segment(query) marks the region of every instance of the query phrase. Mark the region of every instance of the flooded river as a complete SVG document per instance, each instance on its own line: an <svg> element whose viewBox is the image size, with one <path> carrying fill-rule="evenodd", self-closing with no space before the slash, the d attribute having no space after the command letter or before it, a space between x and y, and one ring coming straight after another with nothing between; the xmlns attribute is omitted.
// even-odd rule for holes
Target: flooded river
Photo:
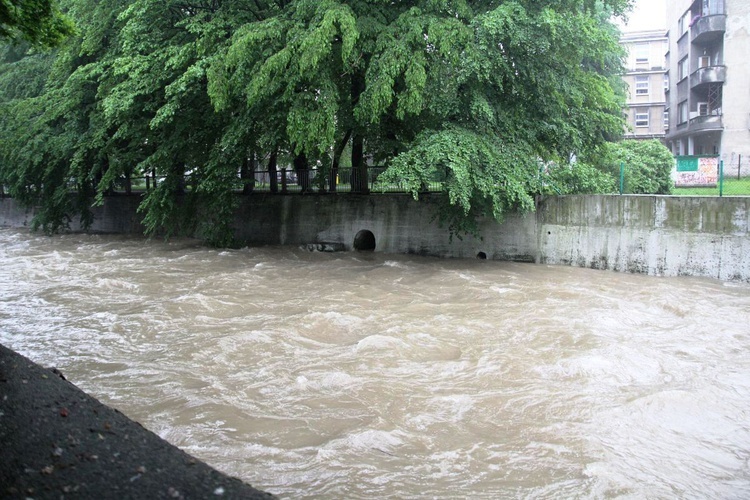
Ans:
<svg viewBox="0 0 750 500"><path fill-rule="evenodd" d="M750 285L695 278L658 278L584 269L472 260L447 260L379 254L312 253L294 248L207 249L192 241L163 242L112 236L71 235L53 238L0 228L0 342L46 366L57 366L76 385L216 468L284 498L475 498L749 498L750 490Z"/></svg>

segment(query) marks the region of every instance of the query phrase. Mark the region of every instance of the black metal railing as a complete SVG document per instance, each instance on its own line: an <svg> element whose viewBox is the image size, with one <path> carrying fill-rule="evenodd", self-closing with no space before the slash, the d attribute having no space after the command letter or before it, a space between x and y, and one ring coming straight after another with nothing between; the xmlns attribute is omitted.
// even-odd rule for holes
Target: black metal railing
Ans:
<svg viewBox="0 0 750 500"><path fill-rule="evenodd" d="M279 169L275 174L267 171L256 171L242 179L238 174L233 186L235 193L272 193L283 194L316 193L324 194L347 193L404 193L411 192L406 182L383 182L378 177L385 171L385 167L368 167L366 184L353 182L355 173L351 168L342 168L335 171ZM707 183L688 189L684 186L678 186L673 190L672 195L683 195L750 196L750 168L746 167L747 159L733 155L732 161L718 163L721 167L708 187ZM167 181L166 177L153 174L147 176L127 178L122 177L113 184L106 194L138 194L150 191L160 184ZM535 193L562 194L565 190L556 185L541 168L539 174L535 179L530 179L530 189ZM445 177L436 172L432 179L422 184L419 191L427 193L445 191ZM194 190L199 180L194 174L188 174L179 185L187 192ZM11 197L11 190L0 183L0 198ZM628 192L623 185L624 177L622 173L629 167L623 164L620 179L620 195ZM700 119L721 117L707 116ZM71 192L77 188L71 184ZM358 190L357 185L366 187Z"/></svg>
<svg viewBox="0 0 750 500"><path fill-rule="evenodd" d="M363 192L378 193L382 192L395 193L404 193L409 191L405 182L380 182L379 177L387 169L384 167L367 167L365 182L360 182L356 179L357 171L351 168L342 168L325 171L318 169L300 170L280 168L275 173L264 170L254 171L243 177L237 176L233 189L238 192L261 192L285 194L292 193L354 193ZM148 191L165 181L165 177L154 174L142 177L134 177L129 180L123 178L116 182L112 190L117 193L126 192L141 192ZM444 176L437 175L423 185L423 192L439 192L443 190ZM191 190L197 181L196 176L186 174L184 184L186 190Z"/></svg>

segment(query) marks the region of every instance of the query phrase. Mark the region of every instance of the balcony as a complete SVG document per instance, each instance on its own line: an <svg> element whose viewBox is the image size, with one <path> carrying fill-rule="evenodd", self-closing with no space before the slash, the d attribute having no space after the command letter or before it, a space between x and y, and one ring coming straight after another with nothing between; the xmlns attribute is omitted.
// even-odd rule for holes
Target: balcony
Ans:
<svg viewBox="0 0 750 500"><path fill-rule="evenodd" d="M699 18L691 27L691 41L693 44L704 45L722 37L726 30L726 14L718 14L716 15L711 15Z"/></svg>
<svg viewBox="0 0 750 500"><path fill-rule="evenodd" d="M696 112L690 113L690 119L674 126L670 126L666 131L666 139L671 140L696 134L704 134L712 132L720 132L724 130L722 115L717 111L704 115L700 115Z"/></svg>
<svg viewBox="0 0 750 500"><path fill-rule="evenodd" d="M689 129L691 133L694 132L717 131L723 130L723 125L722 116L718 114L711 114L707 115L702 115L691 118L689 122Z"/></svg>
<svg viewBox="0 0 750 500"><path fill-rule="evenodd" d="M699 69L690 75L690 89L695 90L709 84L723 84L726 77L726 66L708 66Z"/></svg>

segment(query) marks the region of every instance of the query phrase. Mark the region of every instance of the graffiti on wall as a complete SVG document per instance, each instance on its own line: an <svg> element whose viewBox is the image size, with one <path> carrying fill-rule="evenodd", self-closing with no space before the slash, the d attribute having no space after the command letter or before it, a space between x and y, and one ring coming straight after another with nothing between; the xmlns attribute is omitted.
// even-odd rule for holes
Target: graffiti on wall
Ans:
<svg viewBox="0 0 750 500"><path fill-rule="evenodd" d="M718 180L719 156L678 156L676 160L675 187L716 187Z"/></svg>

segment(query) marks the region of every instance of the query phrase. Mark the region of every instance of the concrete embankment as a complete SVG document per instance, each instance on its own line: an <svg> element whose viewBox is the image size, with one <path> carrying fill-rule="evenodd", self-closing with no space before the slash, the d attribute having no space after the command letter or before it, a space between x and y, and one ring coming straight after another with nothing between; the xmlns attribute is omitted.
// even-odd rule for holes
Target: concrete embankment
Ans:
<svg viewBox="0 0 750 500"><path fill-rule="evenodd" d="M357 236L366 233L368 237L359 240L372 241L376 251L456 258L486 257L490 259L577 266L662 276L701 276L725 280L750 281L750 197L698 197L586 195L543 197L538 199L536 213L508 216L504 222L484 221L481 225L481 238L451 238L449 232L435 220L437 194L418 202L406 195L276 195L258 193L243 197L234 221L237 238L248 245L303 245L313 243L334 243L352 250ZM104 205L95 209L94 232L137 233L143 230L137 213L138 197L117 196L106 199ZM29 225L32 215L7 198L0 200L0 226L21 227Z"/></svg>
<svg viewBox="0 0 750 500"><path fill-rule="evenodd" d="M539 240L539 263L577 266L662 276L699 276L731 281L750 281L750 198L684 197L656 196L568 196L546 198L537 216Z"/></svg>
<svg viewBox="0 0 750 500"><path fill-rule="evenodd" d="M203 499L214 498L249 499L270 499L275 497L219 472L168 443L120 413L84 393L51 370L40 367L28 359L0 345L0 498L172 499L177 498Z"/></svg>

